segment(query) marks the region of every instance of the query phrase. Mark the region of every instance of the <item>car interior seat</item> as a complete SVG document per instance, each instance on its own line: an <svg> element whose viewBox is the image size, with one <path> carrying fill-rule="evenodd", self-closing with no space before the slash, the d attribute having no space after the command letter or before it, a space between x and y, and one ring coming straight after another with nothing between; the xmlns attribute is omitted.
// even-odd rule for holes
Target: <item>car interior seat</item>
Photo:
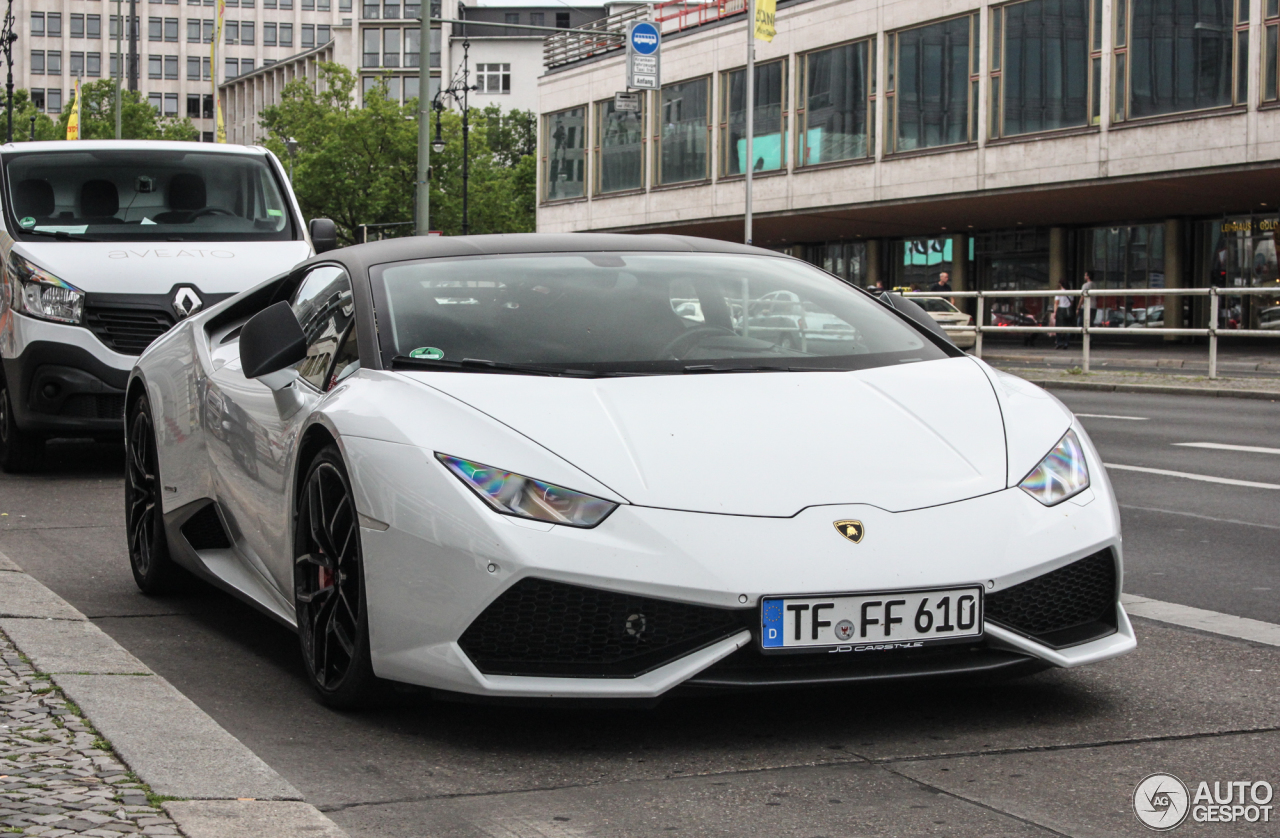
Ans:
<svg viewBox="0 0 1280 838"><path fill-rule="evenodd" d="M37 219L46 219L54 216L56 205L54 191L48 180L31 178L18 182L14 188L13 194L15 213L19 219L30 217Z"/></svg>
<svg viewBox="0 0 1280 838"><path fill-rule="evenodd" d="M200 175L188 172L181 172L172 176L167 187L167 202L170 210L154 215L153 220L157 223L190 223L198 211L207 208L207 193L205 181Z"/></svg>
<svg viewBox="0 0 1280 838"><path fill-rule="evenodd" d="M119 207L119 193L114 183L106 180L89 180L82 185L80 196L80 216L92 224L124 223L122 219L116 217Z"/></svg>

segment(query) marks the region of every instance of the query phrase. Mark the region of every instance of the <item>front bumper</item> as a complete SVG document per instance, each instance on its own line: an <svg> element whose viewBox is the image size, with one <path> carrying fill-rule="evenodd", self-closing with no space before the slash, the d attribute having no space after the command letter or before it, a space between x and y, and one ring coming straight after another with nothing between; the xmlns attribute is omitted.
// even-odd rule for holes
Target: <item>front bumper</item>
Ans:
<svg viewBox="0 0 1280 838"><path fill-rule="evenodd" d="M421 449L366 439L345 438L359 509L388 528L362 528L374 669L380 677L463 693L510 697L655 698L678 686L715 688L860 680L1038 666L1076 666L1123 654L1136 646L1132 630L1119 602L1120 546L1118 514L1104 477L1082 495L1048 510L1017 488L927 509L892 514L868 505L813 506L790 518L759 518L683 512L623 505L594 530L571 529L495 515ZM879 591L980 584L991 596L1101 552L1115 556L1112 631L1072 645L988 623L982 642L900 666L881 651L825 657L867 661L780 676L741 675L755 649L759 600L767 595ZM607 665L545 675L483 660L466 636L479 617L502 596L529 579L735 614L738 622L671 659L623 673ZM831 523L846 517L863 521L868 535L857 546L842 538ZM526 641L519 621L511 622L511 643Z"/></svg>
<svg viewBox="0 0 1280 838"><path fill-rule="evenodd" d="M115 352L105 346L86 328L36 320L9 311L3 353L4 374L10 389L15 421L22 430L48 437L73 436L118 437L123 429L125 387L136 357Z"/></svg>

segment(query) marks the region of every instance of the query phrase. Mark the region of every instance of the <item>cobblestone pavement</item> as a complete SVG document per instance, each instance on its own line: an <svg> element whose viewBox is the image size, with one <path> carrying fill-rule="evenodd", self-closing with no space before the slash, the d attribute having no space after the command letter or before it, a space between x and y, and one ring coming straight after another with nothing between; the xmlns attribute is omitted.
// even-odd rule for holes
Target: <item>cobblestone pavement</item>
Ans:
<svg viewBox="0 0 1280 838"><path fill-rule="evenodd" d="M173 822L159 809L148 804L147 791L98 737L91 725L50 681L21 656L7 637L0 633L0 834L11 833L49 838L72 835L112 838L127 835L180 835Z"/></svg>

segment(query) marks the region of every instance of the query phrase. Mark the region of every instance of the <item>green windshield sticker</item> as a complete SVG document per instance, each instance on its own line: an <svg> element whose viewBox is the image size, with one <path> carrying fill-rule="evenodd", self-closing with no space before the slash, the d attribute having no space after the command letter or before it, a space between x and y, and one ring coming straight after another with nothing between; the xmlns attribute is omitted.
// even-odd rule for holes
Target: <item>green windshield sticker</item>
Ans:
<svg viewBox="0 0 1280 838"><path fill-rule="evenodd" d="M441 360L445 357L445 353L440 349L433 347L421 347L413 349L409 354L409 357L430 360Z"/></svg>
<svg viewBox="0 0 1280 838"><path fill-rule="evenodd" d="M27 228L33 227L36 223L36 218L28 216L21 219L20 223L22 227Z"/></svg>
<svg viewBox="0 0 1280 838"><path fill-rule="evenodd" d="M279 217L283 217L283 211L276 209L267 209L268 216Z"/></svg>

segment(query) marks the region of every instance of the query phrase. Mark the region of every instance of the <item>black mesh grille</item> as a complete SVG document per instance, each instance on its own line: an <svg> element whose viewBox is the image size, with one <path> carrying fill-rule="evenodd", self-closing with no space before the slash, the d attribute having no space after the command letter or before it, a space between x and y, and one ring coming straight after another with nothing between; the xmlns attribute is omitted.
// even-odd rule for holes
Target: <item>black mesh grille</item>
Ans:
<svg viewBox="0 0 1280 838"><path fill-rule="evenodd" d="M986 619L1055 646L1063 646L1086 641L1114 631L1117 588L1116 563L1110 550L1104 550L1051 572L987 596L984 604Z"/></svg>
<svg viewBox="0 0 1280 838"><path fill-rule="evenodd" d="M192 516L181 528L181 532L194 550L223 549L231 547L214 505L210 503Z"/></svg>
<svg viewBox="0 0 1280 838"><path fill-rule="evenodd" d="M625 677L638 675L743 629L747 621L739 611L697 606L593 589L527 577L496 599L468 628L458 642L480 671L495 674L595 677Z"/></svg>
<svg viewBox="0 0 1280 838"><path fill-rule="evenodd" d="M124 394L74 394L66 399L59 410L59 415L70 417L88 419L121 419L124 414Z"/></svg>
<svg viewBox="0 0 1280 838"><path fill-rule="evenodd" d="M174 321L168 313L158 309L131 309L95 306L86 306L85 325L109 348L122 354L138 355L156 339L172 327Z"/></svg>

